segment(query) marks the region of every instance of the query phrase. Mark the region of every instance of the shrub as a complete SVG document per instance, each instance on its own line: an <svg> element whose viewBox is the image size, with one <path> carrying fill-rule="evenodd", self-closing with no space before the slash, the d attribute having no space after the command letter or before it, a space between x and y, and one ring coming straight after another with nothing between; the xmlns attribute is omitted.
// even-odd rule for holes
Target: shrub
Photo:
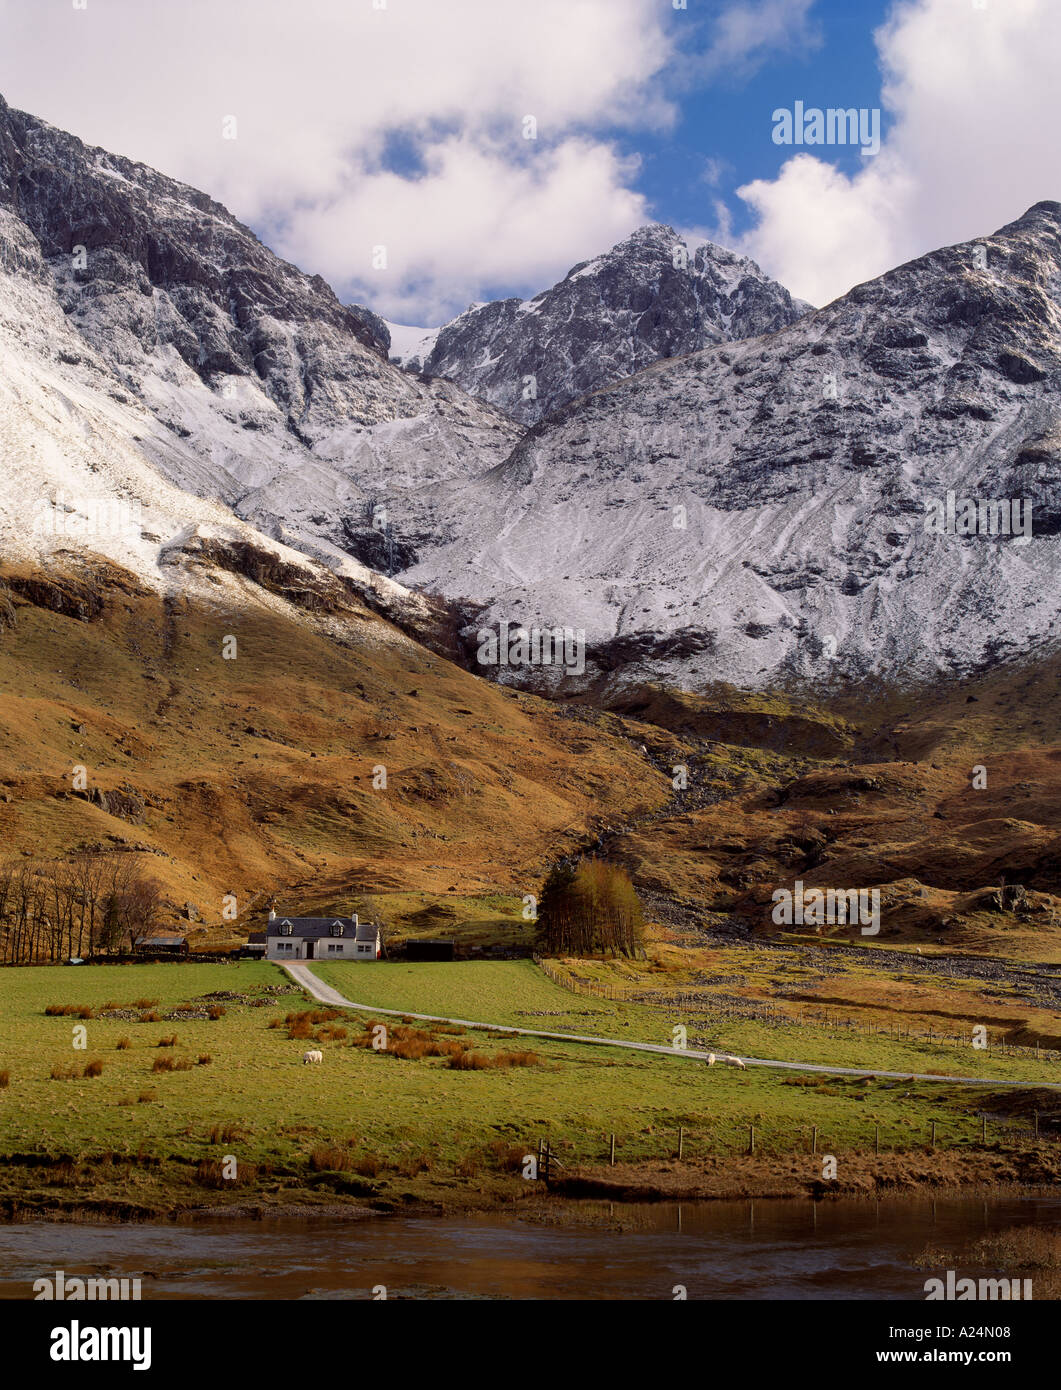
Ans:
<svg viewBox="0 0 1061 1390"><path fill-rule="evenodd" d="M132 1047L131 1038L124 1036L117 1040L116 1045L116 1050L126 1050Z"/></svg>
<svg viewBox="0 0 1061 1390"><path fill-rule="evenodd" d="M399 1175L409 1178L414 1178L424 1171L431 1171L435 1165L431 1156L425 1152L413 1157L403 1159L398 1166Z"/></svg>
<svg viewBox="0 0 1061 1390"><path fill-rule="evenodd" d="M450 1057L449 1069L468 1070L478 1070L489 1069L491 1065L491 1059L484 1054L462 1050L453 1053Z"/></svg>
<svg viewBox="0 0 1061 1390"><path fill-rule="evenodd" d="M247 1136L245 1129L239 1124L228 1122L223 1124L215 1124L212 1128L209 1135L209 1143L227 1143L243 1141Z"/></svg>
<svg viewBox="0 0 1061 1390"><path fill-rule="evenodd" d="M352 1156L344 1149L336 1145L320 1145L314 1148L309 1158L309 1165L312 1170L317 1172L326 1171L348 1171L354 1167Z"/></svg>
<svg viewBox="0 0 1061 1390"><path fill-rule="evenodd" d="M85 1065L83 1075L86 1078L94 1078L102 1075L104 1065L102 1060L98 1059L94 1059Z"/></svg>
<svg viewBox="0 0 1061 1390"><path fill-rule="evenodd" d="M195 1178L200 1185L214 1188L221 1188L248 1185L256 1180L258 1169L256 1164L239 1161L236 1170L236 1175L232 1177L225 1177L225 1164L221 1160L208 1159L200 1161Z"/></svg>
<svg viewBox="0 0 1061 1390"><path fill-rule="evenodd" d="M347 1029L343 1027L334 1025L326 1025L321 1027L317 1030L316 1039L319 1041L339 1041L344 1040L347 1036Z"/></svg>
<svg viewBox="0 0 1061 1390"><path fill-rule="evenodd" d="M500 1068L511 1067L529 1067L541 1065L541 1057L532 1051L524 1050L525 1051L499 1052L494 1059L494 1065Z"/></svg>
<svg viewBox="0 0 1061 1390"><path fill-rule="evenodd" d="M174 1047L177 1043L177 1037L175 1034L161 1037L157 1043L157 1047L164 1048Z"/></svg>

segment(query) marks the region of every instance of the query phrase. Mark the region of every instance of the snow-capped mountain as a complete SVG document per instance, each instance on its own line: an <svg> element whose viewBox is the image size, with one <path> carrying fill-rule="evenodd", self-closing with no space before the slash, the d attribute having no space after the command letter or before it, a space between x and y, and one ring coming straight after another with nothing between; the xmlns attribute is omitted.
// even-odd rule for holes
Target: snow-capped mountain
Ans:
<svg viewBox="0 0 1061 1390"><path fill-rule="evenodd" d="M614 671L695 687L714 679L758 687L790 677L816 681L875 672L897 677L972 670L1061 636L1058 533L1061 529L1061 204L1041 203L994 235L941 250L902 266L776 332L655 364L577 401L531 430L505 463L472 480L433 486L405 523L424 545L422 560L400 577L487 605L483 622L584 628L592 656L587 678ZM995 534L1004 516L1019 530L1028 518L1032 536Z"/></svg>
<svg viewBox="0 0 1061 1390"><path fill-rule="evenodd" d="M374 497L381 488L411 487L481 471L504 459L520 433L511 420L447 382L424 383L388 362L389 331L370 309L343 307L326 283L279 259L229 213L203 193L128 160L105 153L0 101L0 207L5 213L5 268L18 282L8 286L9 303L30 294L40 318L9 323L8 351L16 358L42 351L67 385L62 390L123 406L111 427L128 431L122 446L183 492L220 503L271 535L339 563L348 555L378 566L382 531L372 523ZM62 445L63 459L80 468L70 453L83 445L76 430ZM41 453L51 451L54 440L41 439Z"/></svg>
<svg viewBox="0 0 1061 1390"><path fill-rule="evenodd" d="M573 267L562 281L525 302L515 298L475 305L424 340L403 343L402 365L434 377L444 377L530 426L585 393L618 380L660 359L684 355L717 343L774 332L796 320L811 307L794 299L750 260L707 242L692 251L671 227L656 224L644 226L604 254Z"/></svg>

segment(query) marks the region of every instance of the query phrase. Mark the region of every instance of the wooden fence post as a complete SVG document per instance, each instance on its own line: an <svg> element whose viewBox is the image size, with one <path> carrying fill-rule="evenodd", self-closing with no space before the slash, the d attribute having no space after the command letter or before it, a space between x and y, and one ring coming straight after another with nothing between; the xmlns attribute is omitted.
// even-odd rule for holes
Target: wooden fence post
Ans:
<svg viewBox="0 0 1061 1390"><path fill-rule="evenodd" d="M815 1125L812 1129L812 1154L817 1154L817 1141L818 1129Z"/></svg>
<svg viewBox="0 0 1061 1390"><path fill-rule="evenodd" d="M678 1152L677 1156L679 1161L683 1159L684 1135L684 1127L679 1128Z"/></svg>
<svg viewBox="0 0 1061 1390"><path fill-rule="evenodd" d="M749 1155L754 1154L755 1134L754 1126L749 1126L749 1147L748 1151Z"/></svg>
<svg viewBox="0 0 1061 1390"><path fill-rule="evenodd" d="M610 1157L609 1162L612 1167L615 1163L615 1135L613 1131L610 1136Z"/></svg>
<svg viewBox="0 0 1061 1390"><path fill-rule="evenodd" d="M934 1150L936 1146L936 1122L934 1119L931 1123L931 1146Z"/></svg>

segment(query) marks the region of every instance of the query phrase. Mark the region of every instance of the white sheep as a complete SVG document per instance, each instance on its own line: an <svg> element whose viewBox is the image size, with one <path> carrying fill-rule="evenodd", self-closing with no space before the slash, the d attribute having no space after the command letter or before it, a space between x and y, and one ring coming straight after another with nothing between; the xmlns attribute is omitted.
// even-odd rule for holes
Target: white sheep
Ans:
<svg viewBox="0 0 1061 1390"><path fill-rule="evenodd" d="M709 1053L707 1056L707 1064L709 1067L715 1065L716 1061L716 1057L714 1053Z"/></svg>
<svg viewBox="0 0 1061 1390"><path fill-rule="evenodd" d="M745 1063L739 1058L728 1054L724 1059L727 1064L734 1066L740 1069L745 1069Z"/></svg>
<svg viewBox="0 0 1061 1390"><path fill-rule="evenodd" d="M323 1059L323 1054L321 1050L309 1050L304 1053L302 1060L303 1064L307 1064L311 1063L318 1064L322 1063Z"/></svg>

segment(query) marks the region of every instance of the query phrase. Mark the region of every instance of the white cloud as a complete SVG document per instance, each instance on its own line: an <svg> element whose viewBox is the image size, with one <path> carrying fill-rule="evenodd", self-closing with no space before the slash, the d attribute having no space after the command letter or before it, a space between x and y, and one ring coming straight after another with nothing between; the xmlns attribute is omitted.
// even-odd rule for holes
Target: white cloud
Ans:
<svg viewBox="0 0 1061 1390"><path fill-rule="evenodd" d="M786 162L776 179L751 181L737 192L759 215L758 225L743 239L742 248L797 295L820 305L894 266L937 247L974 238L1014 219L1036 201L1061 198L1061 170L1055 125L1048 115L1056 105L1057 55L1061 48L1061 7L1053 0L991 0L980 10L968 0L915 0L899 5L876 35L884 75L881 103L894 120L879 154L851 177L806 152Z"/></svg>
<svg viewBox="0 0 1061 1390"><path fill-rule="evenodd" d="M806 53L820 46L821 36L818 28L808 17L815 0L741 0L725 8L714 20L709 44L703 53L686 61L687 70L700 76L740 81L748 80L771 58L780 52L787 55Z"/></svg>
<svg viewBox="0 0 1061 1390"><path fill-rule="evenodd" d="M674 114L655 81L671 55L664 8L655 0L392 0L381 10L369 0L156 0L90 0L85 11L58 3L45 13L38 0L0 0L0 88L9 101L106 148L139 159L211 193L290 258L350 293L372 294L373 306L393 317L442 315L478 284L553 278L648 218L642 199L628 188L632 170L601 132L667 126ZM386 242L392 267L384 283L366 273L366 247ZM396 134L423 164L398 174L386 156ZM538 140L524 140L522 121L528 114L537 118ZM237 140L221 139L224 117L237 117Z"/></svg>

